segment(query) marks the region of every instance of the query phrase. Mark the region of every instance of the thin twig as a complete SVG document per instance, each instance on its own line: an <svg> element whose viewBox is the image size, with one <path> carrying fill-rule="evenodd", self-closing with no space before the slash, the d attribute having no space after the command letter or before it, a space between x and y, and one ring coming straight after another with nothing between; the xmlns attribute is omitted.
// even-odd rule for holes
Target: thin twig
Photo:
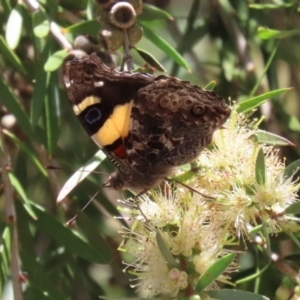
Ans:
<svg viewBox="0 0 300 300"><path fill-rule="evenodd" d="M7 221L10 225L11 223L12 233L11 262L11 271L13 288L14 298L16 300L23 300L22 289L21 283L19 279L21 274L19 254L19 243L17 227L16 213L14 203L13 192L13 188L9 179L10 161L10 157L8 153L5 141L3 134L1 129L0 134L1 143L3 147L3 151L1 159L2 179L4 186L5 212Z"/></svg>
<svg viewBox="0 0 300 300"><path fill-rule="evenodd" d="M61 46L62 48L67 49L71 49L73 48L71 44L62 33L59 27L55 22L51 21L50 24L50 32ZM24 0L24 3L28 9L29 10L33 13L39 11L40 9L40 7L39 3L35 0Z"/></svg>
<svg viewBox="0 0 300 300"><path fill-rule="evenodd" d="M124 33L125 37L123 46L124 52L124 60L127 66L128 71L132 71L134 67L132 58L130 50L130 45L128 36L127 31L125 28Z"/></svg>

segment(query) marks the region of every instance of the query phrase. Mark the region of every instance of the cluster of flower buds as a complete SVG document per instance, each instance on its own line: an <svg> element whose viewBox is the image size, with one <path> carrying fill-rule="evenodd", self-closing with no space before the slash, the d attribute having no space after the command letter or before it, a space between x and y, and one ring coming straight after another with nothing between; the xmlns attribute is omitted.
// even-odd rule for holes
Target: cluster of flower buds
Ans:
<svg viewBox="0 0 300 300"><path fill-rule="evenodd" d="M132 46L139 42L142 37L143 32L141 26L136 23L136 16L142 13L142 0L130 0L126 1L108 0L94 0L99 5L100 9L98 12L98 19L102 26L100 33L101 40L108 51L111 52L116 50L120 48L124 43L125 37L128 36L128 40L130 45Z"/></svg>
<svg viewBox="0 0 300 300"><path fill-rule="evenodd" d="M70 50L65 60L66 61L71 60L75 58L80 58L84 56L92 54L92 53L97 55L101 60L104 64L112 68L115 68L115 63L110 53L108 53L105 51L101 51L99 45L96 40L95 41L92 37L85 35L78 35L74 41L74 49Z"/></svg>

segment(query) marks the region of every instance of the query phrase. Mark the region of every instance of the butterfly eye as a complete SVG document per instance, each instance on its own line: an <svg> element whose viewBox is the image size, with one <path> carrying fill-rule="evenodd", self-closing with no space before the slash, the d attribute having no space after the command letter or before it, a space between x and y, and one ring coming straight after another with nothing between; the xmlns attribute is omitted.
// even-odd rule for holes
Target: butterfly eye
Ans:
<svg viewBox="0 0 300 300"><path fill-rule="evenodd" d="M192 111L196 116L200 116L204 114L206 111L205 106L199 105L195 105L192 110Z"/></svg>

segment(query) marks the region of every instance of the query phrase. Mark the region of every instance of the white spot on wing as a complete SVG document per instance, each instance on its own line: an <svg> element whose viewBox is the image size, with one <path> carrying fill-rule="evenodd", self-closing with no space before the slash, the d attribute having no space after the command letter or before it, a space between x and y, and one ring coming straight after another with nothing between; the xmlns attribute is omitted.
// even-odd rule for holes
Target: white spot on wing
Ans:
<svg viewBox="0 0 300 300"><path fill-rule="evenodd" d="M94 83L94 87L100 87L104 86L104 82L103 81L99 81Z"/></svg>

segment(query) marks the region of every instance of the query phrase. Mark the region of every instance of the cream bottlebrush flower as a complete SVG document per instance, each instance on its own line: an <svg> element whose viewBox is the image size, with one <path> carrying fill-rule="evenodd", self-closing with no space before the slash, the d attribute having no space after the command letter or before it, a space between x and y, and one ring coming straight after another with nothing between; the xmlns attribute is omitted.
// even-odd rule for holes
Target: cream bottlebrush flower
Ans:
<svg viewBox="0 0 300 300"><path fill-rule="evenodd" d="M132 280L138 282L131 285L139 291L140 290L149 297L162 293L171 296L176 296L180 290L185 289L188 285L188 277L185 271L169 266L166 260L163 256L158 246L156 239L156 229L148 226L145 228L141 225L144 228L136 228L134 232L128 233L128 238L129 238L124 247L127 251L135 256L136 260L132 263L127 265L126 269L130 267L130 273L136 276L136 278Z"/></svg>
<svg viewBox="0 0 300 300"><path fill-rule="evenodd" d="M215 195L216 199L208 204L210 209L214 212L210 217L210 226L215 227L222 227L237 233L238 238L241 234L247 235L248 229L259 224L263 224L269 228L269 232L274 233L282 229L278 221L283 222L282 216L278 217L289 205L298 200L297 193L300 184L284 176L284 162L278 157L278 151L271 146L263 145L259 145L255 138L257 131L256 129L251 129L251 124L243 114L237 114L234 110L226 125L227 129L216 132L214 139L214 144L213 149L203 151L199 158L199 163L201 167L200 175L192 187L199 189L204 193L211 195ZM264 155L264 174L260 174L264 180L257 180L257 170L256 162L258 153L260 148L263 149ZM287 215L285 221L289 218Z"/></svg>
<svg viewBox="0 0 300 300"><path fill-rule="evenodd" d="M130 273L136 276L135 281L138 282L132 286L142 291L146 291L147 296L153 296L162 293L170 296L186 295L194 291L196 285L200 277L206 269L213 265L218 259L229 252L223 249L224 244L229 244L225 237L221 239L218 230L209 232L210 228L206 225L210 214L203 200L191 196L191 191L181 188L170 195L170 199L166 199L165 195L160 191L142 197L142 201L140 207L147 220L146 224L137 219L138 225L133 226L132 230L125 233L124 237L128 240L123 248L124 248L136 258L134 262L127 265L126 269L130 267ZM159 232L168 253L173 257L173 263L169 261L163 254L157 238ZM221 274L216 280L227 282L227 277ZM235 271L237 267L232 263L230 272ZM208 288L216 288L217 284L213 282ZM168 217L168 207L172 213ZM155 214L153 210L156 206L157 214Z"/></svg>

